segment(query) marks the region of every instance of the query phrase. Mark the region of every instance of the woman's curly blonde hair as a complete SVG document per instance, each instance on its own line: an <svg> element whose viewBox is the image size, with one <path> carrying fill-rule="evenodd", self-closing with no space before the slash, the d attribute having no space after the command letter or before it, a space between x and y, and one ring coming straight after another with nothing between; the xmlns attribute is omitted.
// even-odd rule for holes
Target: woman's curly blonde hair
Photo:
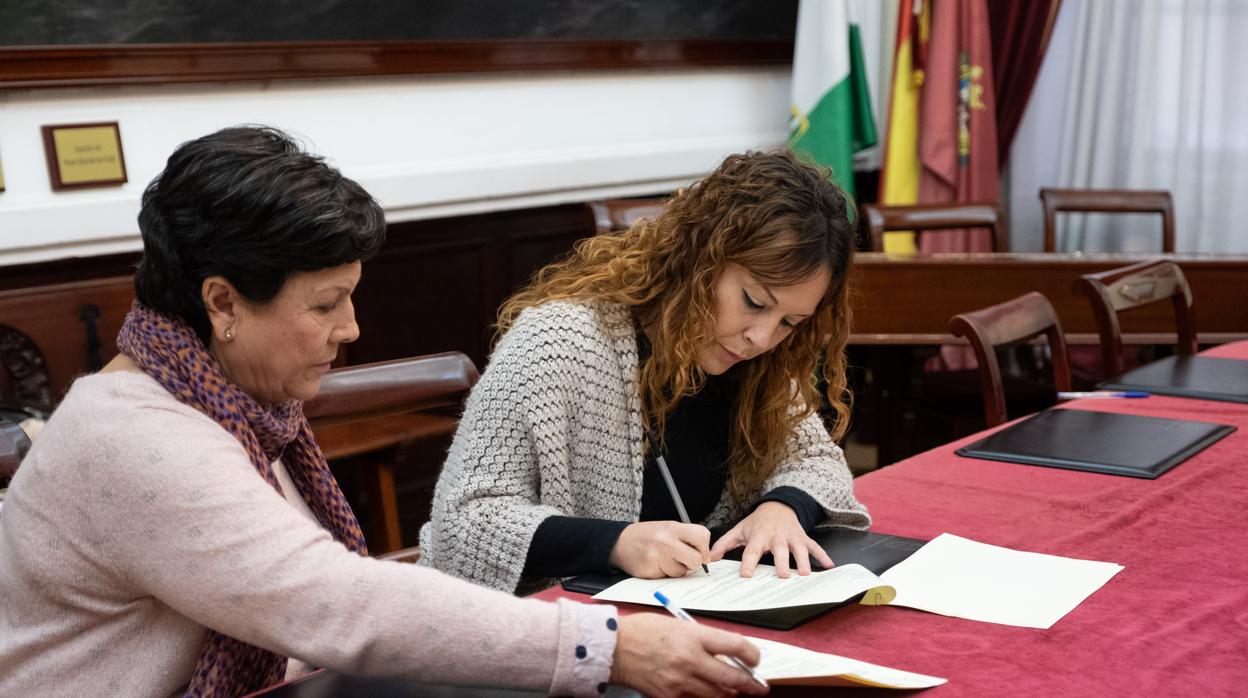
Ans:
<svg viewBox="0 0 1248 698"><path fill-rule="evenodd" d="M787 151L732 154L710 175L674 196L655 220L642 220L623 231L579 240L569 256L540 270L531 282L502 305L497 325L498 337L507 331L525 308L560 299L610 302L630 306L652 339L652 355L640 365L639 382L646 425L661 436L667 416L682 397L698 392L706 379L695 358L716 336L714 284L728 263L740 264L765 285L790 285L807 279L822 267L831 270L831 281L817 310L770 351L732 369L740 380L731 432L730 493L740 503L759 489L787 454L787 441L799 423L820 405L817 371L821 365L830 406L835 413L833 439L842 436L849 424L851 395L846 387L846 346L850 325L847 280L855 243L852 204L825 171L803 162Z"/></svg>

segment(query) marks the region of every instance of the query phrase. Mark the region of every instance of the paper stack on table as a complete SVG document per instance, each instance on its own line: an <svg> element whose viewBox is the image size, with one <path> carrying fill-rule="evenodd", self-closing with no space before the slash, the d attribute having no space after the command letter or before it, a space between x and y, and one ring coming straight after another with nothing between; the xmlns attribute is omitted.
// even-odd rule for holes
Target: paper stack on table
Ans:
<svg viewBox="0 0 1248 698"><path fill-rule="evenodd" d="M1048 629L1123 569L1122 565L1020 551L981 543L945 532L881 575L881 579L895 588L898 594L890 603L950 616L1000 624Z"/></svg>
<svg viewBox="0 0 1248 698"><path fill-rule="evenodd" d="M863 593L862 604L904 606L949 616L1022 627L1049 628L1123 569L1121 565L1026 552L980 543L947 533L936 538L878 577L857 564L839 566L803 577L793 574L788 580L777 577L773 566L760 565L752 578L739 577L739 562L723 560L710 564L710 576L698 571L682 578L650 580L630 578L593 596L599 600L655 605L653 591L660 591L687 610L714 611L748 611L841 602Z"/></svg>
<svg viewBox="0 0 1248 698"><path fill-rule="evenodd" d="M761 659L753 673L773 685L837 686L867 686L898 689L919 689L945 684L947 679L904 671L830 654L816 652L783 643L745 636L760 649Z"/></svg>

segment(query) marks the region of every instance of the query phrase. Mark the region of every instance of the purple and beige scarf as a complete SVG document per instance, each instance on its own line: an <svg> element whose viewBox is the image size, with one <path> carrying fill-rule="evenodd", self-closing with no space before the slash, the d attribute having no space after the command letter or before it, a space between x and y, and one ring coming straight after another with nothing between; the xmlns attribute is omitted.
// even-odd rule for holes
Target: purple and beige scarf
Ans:
<svg viewBox="0 0 1248 698"><path fill-rule="evenodd" d="M188 325L136 303L126 317L117 340L118 349L179 400L210 417L242 443L256 470L280 495L282 491L271 464L280 457L298 491L323 527L348 548L362 555L368 554L360 526L333 476L304 415L301 401L292 401L264 407L227 378L218 362ZM258 690L283 680L288 659L212 630L185 695L199 697L235 696Z"/></svg>

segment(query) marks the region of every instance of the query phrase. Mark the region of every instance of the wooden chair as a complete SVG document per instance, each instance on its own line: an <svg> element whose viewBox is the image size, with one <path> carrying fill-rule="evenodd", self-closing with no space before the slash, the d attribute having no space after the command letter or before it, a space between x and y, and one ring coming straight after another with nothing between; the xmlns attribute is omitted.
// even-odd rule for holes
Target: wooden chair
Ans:
<svg viewBox="0 0 1248 698"><path fill-rule="evenodd" d="M0 381L0 411L23 412L25 417L45 419L50 415L54 407L49 375L44 355L39 346L26 333L7 325L0 325ZM0 415L13 418L15 415Z"/></svg>
<svg viewBox="0 0 1248 698"><path fill-rule="evenodd" d="M638 199L612 199L588 202L586 206L593 217L596 233L601 234L628 228L636 221L645 218L653 218L660 214L667 200L666 198L642 198Z"/></svg>
<svg viewBox="0 0 1248 698"><path fill-rule="evenodd" d="M1118 313L1169 300L1173 306L1178 340L1176 350L1179 355L1194 355L1197 350L1197 344L1192 294L1186 278L1177 264L1163 260L1152 260L1102 272L1083 275L1073 283L1073 292L1089 299L1096 322L1100 339L1103 372L1106 378L1118 375L1125 371L1122 336Z"/></svg>
<svg viewBox="0 0 1248 698"><path fill-rule="evenodd" d="M30 440L17 422L0 420L0 488L5 488L16 471L18 466L31 446Z"/></svg>
<svg viewBox="0 0 1248 698"><path fill-rule="evenodd" d="M1070 370L1066 354L1066 345L1059 321L1051 304L1041 293L1031 292L1012 300L975 311L954 316L948 324L953 335L969 339L977 357L987 426L991 427L1004 423L1008 419L1001 371L997 356L997 350L1022 344L1040 335L1046 335L1051 352L1056 391L1069 391L1071 383Z"/></svg>
<svg viewBox="0 0 1248 698"><path fill-rule="evenodd" d="M916 230L916 247L920 243L917 235L923 231L971 228L989 228L992 236L992 251L999 252L1004 250L1001 212L997 206L987 203L955 203L949 204L892 205L864 204L862 209L869 233L872 251L881 252L884 248L884 232Z"/></svg>
<svg viewBox="0 0 1248 698"><path fill-rule="evenodd" d="M1044 252L1056 252L1056 213L1061 212L1156 213L1162 215L1162 251L1169 254L1175 252L1175 217L1172 198L1169 192L1164 190L1114 190L1041 188L1040 192L1044 213Z"/></svg>
<svg viewBox="0 0 1248 698"><path fill-rule="evenodd" d="M324 377L319 395L305 404L305 412L326 458L331 460L367 454L364 477L371 508L369 539L374 553L385 553L402 548L393 466L394 451L400 446L416 441L448 437L454 433L463 401L478 378L477 369L466 355L457 351L332 370Z"/></svg>

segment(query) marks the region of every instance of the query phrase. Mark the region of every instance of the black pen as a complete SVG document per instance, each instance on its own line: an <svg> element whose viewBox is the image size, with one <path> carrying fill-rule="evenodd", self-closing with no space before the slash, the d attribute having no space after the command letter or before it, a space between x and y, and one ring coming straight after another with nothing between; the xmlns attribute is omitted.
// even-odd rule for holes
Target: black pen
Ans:
<svg viewBox="0 0 1248 698"><path fill-rule="evenodd" d="M687 524L691 523L689 516L677 489L669 469L659 448L657 440L652 431L646 431L645 435L651 449L657 465L664 480L682 523ZM709 568L705 563L701 565L705 573L709 575Z"/></svg>

